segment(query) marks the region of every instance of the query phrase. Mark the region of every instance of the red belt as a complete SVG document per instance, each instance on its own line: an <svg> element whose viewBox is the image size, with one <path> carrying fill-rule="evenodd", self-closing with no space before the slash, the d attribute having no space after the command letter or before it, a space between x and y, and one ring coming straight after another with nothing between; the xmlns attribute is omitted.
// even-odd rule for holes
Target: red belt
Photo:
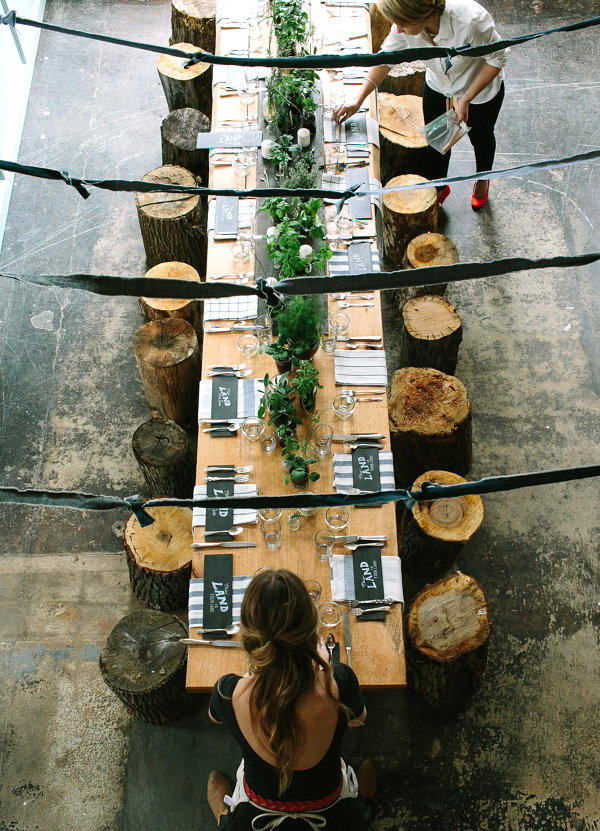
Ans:
<svg viewBox="0 0 600 831"><path fill-rule="evenodd" d="M343 779L340 779L339 784L332 794L317 800L307 801L290 802L278 801L266 799L256 794L249 786L244 776L244 786L246 794L251 802L260 807L268 810L293 813L296 812L317 811L328 807L334 803L338 798L341 792L343 784Z"/></svg>

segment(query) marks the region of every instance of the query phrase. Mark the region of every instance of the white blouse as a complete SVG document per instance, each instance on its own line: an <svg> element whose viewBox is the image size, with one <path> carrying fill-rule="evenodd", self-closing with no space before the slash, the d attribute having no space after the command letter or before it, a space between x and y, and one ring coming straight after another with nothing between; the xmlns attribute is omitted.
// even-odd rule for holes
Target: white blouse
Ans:
<svg viewBox="0 0 600 831"><path fill-rule="evenodd" d="M473 0L446 0L445 10L441 16L439 33L432 38L433 45L441 47L450 46L458 47L469 43L472 47L501 40L491 16L481 5ZM434 90L448 97L455 96L459 98L465 93L485 63L502 69L507 61L507 54L509 50L505 49L476 58L457 56L451 58L451 66L446 73L446 58L436 58L426 61L426 83ZM424 32L414 36L399 33L396 24L393 24L390 33L383 43L380 51L390 51L427 46L432 46L432 42ZM502 71L472 100L474 104L484 103L492 99L499 91L504 75Z"/></svg>

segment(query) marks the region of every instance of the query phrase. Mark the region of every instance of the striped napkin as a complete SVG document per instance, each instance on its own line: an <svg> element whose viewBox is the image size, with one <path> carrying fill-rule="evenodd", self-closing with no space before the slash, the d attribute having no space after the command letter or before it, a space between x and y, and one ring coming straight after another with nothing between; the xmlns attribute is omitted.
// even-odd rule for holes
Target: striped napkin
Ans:
<svg viewBox="0 0 600 831"><path fill-rule="evenodd" d="M334 354L335 378L335 384L369 386L387 386L387 372L385 351L356 350L352 351L336 349Z"/></svg>
<svg viewBox="0 0 600 831"><path fill-rule="evenodd" d="M258 311L258 296L236 296L234 297L221 298L204 301L204 322L220 320L239 320L256 318Z"/></svg>
<svg viewBox="0 0 600 831"><path fill-rule="evenodd" d="M233 524L255 524L258 520L258 509L234 508L233 515ZM234 495L239 496L247 495L254 496L258 495L258 485L249 483L251 484L234 484ZM192 527L201 526L205 526L206 522L206 509L193 507ZM196 485L194 489L194 498L204 498L207 494L207 485Z"/></svg>
<svg viewBox="0 0 600 831"><path fill-rule="evenodd" d="M349 266L347 250L335 250L332 256L328 263L328 272L330 276L335 276L349 273ZM374 273L380 271L379 253L373 243L371 246L371 253L373 269ZM360 242L360 239L356 239L355 242ZM385 383L387 384L387 379Z"/></svg>
<svg viewBox="0 0 600 831"><path fill-rule="evenodd" d="M188 607L190 628L202 628L203 616L203 595L204 593L203 578L191 578L189 588L189 600ZM233 585L232 623L239 624L240 620L241 606L244 594L252 578L249 576L234 576Z"/></svg>
<svg viewBox="0 0 600 831"><path fill-rule="evenodd" d="M238 210L238 228L251 228L252 226L257 202L253 199L240 199ZM207 223L207 230L214 232L216 219L216 199L209 201ZM214 239L218 240L225 239L231 239L233 240L237 238L237 231L230 234L218 235L214 235ZM218 154L223 153L219 149Z"/></svg>
<svg viewBox="0 0 600 831"><path fill-rule="evenodd" d="M355 599L353 557L346 555L333 555L330 559L330 573L332 598L338 601ZM384 596L398 602L404 602L401 562L399 557L387 555L382 555L382 572L384 588Z"/></svg>
<svg viewBox="0 0 600 831"><path fill-rule="evenodd" d="M258 380L252 379L238 379L238 411L235 418L244 418L257 415L263 391L259 386ZM199 402L198 411L198 419L207 419L211 418L212 395L212 389L213 379L200 380Z"/></svg>
<svg viewBox="0 0 600 831"><path fill-rule="evenodd" d="M334 478L333 483L335 488L339 493L343 488L354 487L353 481L352 453L334 453L333 460ZM382 491L395 489L395 484L393 462L393 455L391 451L379 451L380 481Z"/></svg>

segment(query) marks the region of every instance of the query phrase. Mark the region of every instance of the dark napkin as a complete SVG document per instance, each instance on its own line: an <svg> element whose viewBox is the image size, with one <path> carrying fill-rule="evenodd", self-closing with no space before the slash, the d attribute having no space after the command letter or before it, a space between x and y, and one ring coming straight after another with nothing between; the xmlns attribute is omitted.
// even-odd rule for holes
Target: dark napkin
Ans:
<svg viewBox="0 0 600 831"><path fill-rule="evenodd" d="M238 410L238 381L237 377L220 376L212 377L211 419L224 419L229 418L233 419L237 418ZM211 436L230 436L235 435L226 428L211 431Z"/></svg>
<svg viewBox="0 0 600 831"><path fill-rule="evenodd" d="M216 531L221 530L226 531L233 526L233 508L208 508L206 512L205 531ZM234 495L234 482L231 480L224 480L221 482L207 482L207 498L222 498ZM233 465L229 468L223 468L209 471L209 476L230 475L233 473ZM221 534L211 534L209 539L213 541L224 541L232 539L228 533Z"/></svg>
<svg viewBox="0 0 600 831"><path fill-rule="evenodd" d="M352 553L354 577L355 597L356 601L366 600L381 599L385 597L384 590L380 547L359 547ZM357 619L358 621L371 620L385 620L386 612L371 612L360 615Z"/></svg>
<svg viewBox="0 0 600 831"><path fill-rule="evenodd" d="M233 554L227 553L225 554L208 554L204 556L203 611L202 629L224 629L232 623L233 619Z"/></svg>

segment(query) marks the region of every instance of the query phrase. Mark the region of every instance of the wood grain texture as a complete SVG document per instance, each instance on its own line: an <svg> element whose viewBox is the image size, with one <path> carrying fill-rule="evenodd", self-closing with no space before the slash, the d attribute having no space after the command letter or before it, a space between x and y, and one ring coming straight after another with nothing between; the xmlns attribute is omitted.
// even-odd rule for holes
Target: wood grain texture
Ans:
<svg viewBox="0 0 600 831"><path fill-rule="evenodd" d="M389 73L379 86L379 91L390 93L396 95L414 95L422 97L425 78L426 65L420 61L406 62L393 66Z"/></svg>
<svg viewBox="0 0 600 831"><path fill-rule="evenodd" d="M192 497L195 477L195 448L186 432L174 422L156 417L145 422L137 428L132 439L132 450L143 474L151 497L171 496L177 498L188 499Z"/></svg>
<svg viewBox="0 0 600 831"><path fill-rule="evenodd" d="M157 58L157 69L168 107L170 111L186 108L192 108L198 110L210 119L212 112L212 84L213 68L211 64L200 62L186 68L187 59L164 54ZM173 43L174 48L191 54L206 50L192 44L184 42Z"/></svg>
<svg viewBox="0 0 600 831"><path fill-rule="evenodd" d="M427 141L419 131L424 125L422 97L413 95L393 95L389 93L378 92L379 110L380 164L382 181L387 182L398 175L409 174L424 175L427 171Z"/></svg>
<svg viewBox="0 0 600 831"><path fill-rule="evenodd" d="M437 232L439 206L436 187L415 190L397 191L383 194L383 232L384 252L387 261L396 267L400 267L408 244L414 237L428 231ZM392 187L396 185L409 185L428 181L424 177L410 174L395 177L386 183L384 187Z"/></svg>
<svg viewBox="0 0 600 831"><path fill-rule="evenodd" d="M186 107L181 109L175 109L162 121L161 128L162 165L176 165L184 168L194 174L201 185L205 187L208 183L208 156L209 150L204 148L196 149L198 133L210 132L211 126L210 119L202 112L191 107Z"/></svg>
<svg viewBox="0 0 600 831"><path fill-rule="evenodd" d="M402 269L413 269L431 266L455 264L460 260L455 244L441 233L427 232L417 236L409 242L402 263ZM394 290L393 295L395 300L401 310L407 301L415 297L434 294L444 295L447 287L446 283L423 286L404 287Z"/></svg>
<svg viewBox="0 0 600 831"><path fill-rule="evenodd" d="M214 53L215 47L215 26L216 0L172 0L171 7L171 22L172 34L169 43L173 45L180 42L185 42L200 47L205 51Z"/></svg>
<svg viewBox="0 0 600 831"><path fill-rule="evenodd" d="M462 340L462 322L455 309L449 302L439 295L426 295L407 301L402 312L402 326L400 348L400 366L431 367L451 375L456 368L459 347Z"/></svg>
<svg viewBox="0 0 600 831"><path fill-rule="evenodd" d="M140 307L146 321L173 318L179 318L187 321L194 329L200 345L203 339L203 301L179 299L140 297ZM150 278L170 278L184 280L200 281L200 277L196 269L187 263L172 261L156 265L147 271L145 277Z"/></svg>

